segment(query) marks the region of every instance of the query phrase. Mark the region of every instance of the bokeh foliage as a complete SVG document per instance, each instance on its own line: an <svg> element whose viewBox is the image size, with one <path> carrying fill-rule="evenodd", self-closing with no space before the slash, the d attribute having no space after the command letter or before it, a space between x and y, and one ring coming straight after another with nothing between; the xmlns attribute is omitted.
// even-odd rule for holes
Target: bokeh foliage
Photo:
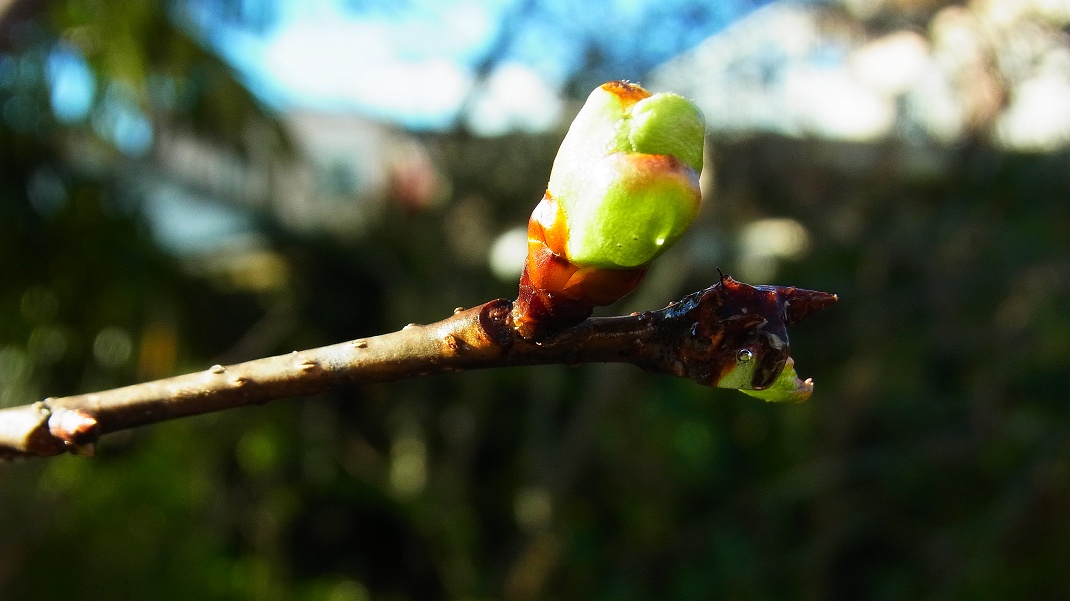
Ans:
<svg viewBox="0 0 1070 601"><path fill-rule="evenodd" d="M1065 562L1070 553L1070 411L1064 390L1070 367L1070 324L1064 306L1070 287L1070 154L1012 154L977 140L927 149L893 143L860 145L753 136L711 141L714 191L687 240L660 259L641 291L614 311L654 308L742 267L729 242L743 225L759 217L791 217L811 232L807 257L780 263L775 282L838 292L841 303L793 329L799 372L817 381L815 396L804 406L777 406L620 366L546 367L459 374L361 388L171 423L105 439L96 459L66 457L0 466L0 598L405 599L463 598L662 599L1058 598L1070 594ZM452 188L443 203L422 208L389 201L363 236L348 240L286 229L269 214L255 215L257 231L283 274L269 286L250 286L162 249L148 227L133 172L147 168L148 158L108 137L107 115L129 110L153 124L212 137L242 155L245 127L259 122L286 133L212 54L199 48L160 6L58 1L13 37L18 43L0 58L0 404L12 405L372 334L445 316L454 307L515 294L515 283L496 280L481 259L495 234L523 223L542 190L560 134L477 139L461 131L423 138ZM97 77L93 105L81 119L57 120L49 106L48 59L55 48L78 43Z"/></svg>

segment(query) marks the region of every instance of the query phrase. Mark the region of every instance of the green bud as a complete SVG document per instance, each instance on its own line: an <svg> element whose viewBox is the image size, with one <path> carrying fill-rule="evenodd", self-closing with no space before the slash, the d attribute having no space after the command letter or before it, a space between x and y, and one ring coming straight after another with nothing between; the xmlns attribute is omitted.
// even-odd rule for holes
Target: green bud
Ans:
<svg viewBox="0 0 1070 601"><path fill-rule="evenodd" d="M813 382L809 379L804 381L799 378L794 367L794 361L789 357L785 366L775 381L767 388L760 390L749 389L736 386L729 386L723 385L726 381L727 375L717 387L730 388L737 388L744 393L764 400L768 402L789 403L797 403L805 401L811 396L813 389Z"/></svg>
<svg viewBox="0 0 1070 601"><path fill-rule="evenodd" d="M569 260L577 265L616 269L640 267L650 262L680 237L693 221L699 208L700 197L697 176L693 170L670 156L633 153L614 153L597 162L572 189L569 198L572 202L562 202L566 217L568 230L566 249Z"/></svg>
<svg viewBox="0 0 1070 601"><path fill-rule="evenodd" d="M697 106L679 95L662 93L654 95L639 102L631 108L631 112L629 140L634 151L649 154L665 154L675 156L697 172L701 172L703 164L703 144L705 129L704 118Z"/></svg>
<svg viewBox="0 0 1070 601"><path fill-rule="evenodd" d="M701 112L694 104L675 94L650 94L638 86L613 81L594 90L573 122L555 160L547 189L563 210L568 231L566 253L574 265L622 269L642 267L658 256L680 237L697 215L700 199L698 175L701 170L705 125Z"/></svg>

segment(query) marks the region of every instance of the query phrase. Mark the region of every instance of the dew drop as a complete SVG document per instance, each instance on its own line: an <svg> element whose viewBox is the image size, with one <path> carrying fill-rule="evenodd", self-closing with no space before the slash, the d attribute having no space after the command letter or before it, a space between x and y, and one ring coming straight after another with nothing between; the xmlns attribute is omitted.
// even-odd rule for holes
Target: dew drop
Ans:
<svg viewBox="0 0 1070 601"><path fill-rule="evenodd" d="M750 363L753 359L753 352L748 349L740 349L737 355L737 361L740 363Z"/></svg>
<svg viewBox="0 0 1070 601"><path fill-rule="evenodd" d="M661 246L665 244L666 240L664 237L659 237L655 239L655 243L657 246Z"/></svg>

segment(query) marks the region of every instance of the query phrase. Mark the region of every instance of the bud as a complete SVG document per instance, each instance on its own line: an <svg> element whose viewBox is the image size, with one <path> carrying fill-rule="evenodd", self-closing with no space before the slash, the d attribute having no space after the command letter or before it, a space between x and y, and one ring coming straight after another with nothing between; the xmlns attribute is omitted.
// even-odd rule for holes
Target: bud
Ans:
<svg viewBox="0 0 1070 601"><path fill-rule="evenodd" d="M776 402L799 403L807 400L813 392L813 384L812 379L808 378L804 381L799 378L794 367L794 360L789 357L784 367L772 384L762 390L749 389L745 387L724 385L723 381L717 385L723 388L737 388L744 393L764 400L768 402Z"/></svg>
<svg viewBox="0 0 1070 601"><path fill-rule="evenodd" d="M573 122L554 161L546 193L529 220L529 250L514 311L514 322L521 335L535 340L588 318L595 306L609 305L636 288L651 261L673 244L694 220L700 205L699 174L701 170L705 125L701 112L694 104L675 94L651 94L639 86L624 82L610 82L594 90Z"/></svg>
<svg viewBox="0 0 1070 601"><path fill-rule="evenodd" d="M710 384L722 388L738 389L747 394L773 402L803 402L812 394L813 384L810 379L802 381L796 373L790 351L787 327L836 302L839 298L833 294L789 286L752 286L722 275L721 281L706 291L714 313L695 333L719 351L709 356L708 363L713 372Z"/></svg>

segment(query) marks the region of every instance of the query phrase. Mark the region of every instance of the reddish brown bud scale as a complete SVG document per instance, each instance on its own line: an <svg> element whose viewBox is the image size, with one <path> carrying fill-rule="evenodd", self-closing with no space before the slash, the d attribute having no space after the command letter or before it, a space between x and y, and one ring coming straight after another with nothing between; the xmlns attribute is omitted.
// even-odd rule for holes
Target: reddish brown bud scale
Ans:
<svg viewBox="0 0 1070 601"><path fill-rule="evenodd" d="M520 283L520 291L514 310L515 327L526 338L540 340L549 333L575 325L590 316L594 307L611 304L632 291L641 281L647 269L611 270L576 266L566 258L565 249L567 230L564 214L557 203L548 192L530 217L528 228L528 253Z"/></svg>
<svg viewBox="0 0 1070 601"><path fill-rule="evenodd" d="M596 307L610 304L632 291L640 282L647 269L610 270L588 267L578 267L568 260L565 248L568 232L564 213L548 191L528 222L528 264L532 266L528 276L534 286L570 297L587 299Z"/></svg>
<svg viewBox="0 0 1070 601"><path fill-rule="evenodd" d="M623 106L628 107L642 100L651 96L650 92L638 85L630 82L621 80L608 82L599 87L613 94L619 98Z"/></svg>

